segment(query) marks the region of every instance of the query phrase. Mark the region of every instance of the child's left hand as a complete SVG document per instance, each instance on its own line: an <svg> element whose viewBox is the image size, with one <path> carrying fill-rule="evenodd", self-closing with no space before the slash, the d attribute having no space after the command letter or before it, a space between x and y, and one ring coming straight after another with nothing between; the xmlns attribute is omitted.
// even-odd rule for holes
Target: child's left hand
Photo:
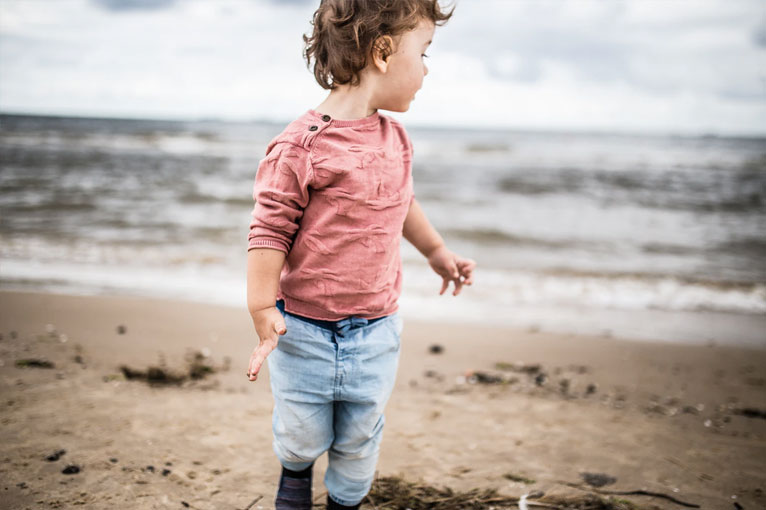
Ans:
<svg viewBox="0 0 766 510"><path fill-rule="evenodd" d="M442 295L448 289L450 281L454 283L455 289L452 295L457 296L460 292L463 285L471 285L473 282L473 270L477 263L471 259L465 259L455 254L442 245L431 253L428 257L428 261L432 269L443 278L443 283L439 294Z"/></svg>

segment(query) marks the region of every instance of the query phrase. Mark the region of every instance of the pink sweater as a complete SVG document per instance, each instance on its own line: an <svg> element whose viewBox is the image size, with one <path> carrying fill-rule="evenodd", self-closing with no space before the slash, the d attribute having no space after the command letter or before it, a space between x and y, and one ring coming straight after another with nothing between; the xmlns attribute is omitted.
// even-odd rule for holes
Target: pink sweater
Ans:
<svg viewBox="0 0 766 510"><path fill-rule="evenodd" d="M404 127L398 121L377 112L365 118L350 120L335 120L311 109L290 124L270 142L257 170L253 195L255 201L248 239L248 248L273 248L286 253L286 262L282 270L277 298L285 300L285 311L316 319L339 320L352 315L370 319L395 313L402 286L402 270L399 247L404 221L414 196L411 176L412 146Z"/></svg>

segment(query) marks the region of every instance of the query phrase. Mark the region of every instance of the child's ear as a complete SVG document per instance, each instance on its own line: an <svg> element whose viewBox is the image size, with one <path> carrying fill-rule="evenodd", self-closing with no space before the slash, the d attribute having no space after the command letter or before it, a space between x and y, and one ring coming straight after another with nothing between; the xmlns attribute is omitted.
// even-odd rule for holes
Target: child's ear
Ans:
<svg viewBox="0 0 766 510"><path fill-rule="evenodd" d="M386 35L380 37L374 42L371 54L373 64L384 74L387 70L390 57L394 50L394 41L390 36Z"/></svg>

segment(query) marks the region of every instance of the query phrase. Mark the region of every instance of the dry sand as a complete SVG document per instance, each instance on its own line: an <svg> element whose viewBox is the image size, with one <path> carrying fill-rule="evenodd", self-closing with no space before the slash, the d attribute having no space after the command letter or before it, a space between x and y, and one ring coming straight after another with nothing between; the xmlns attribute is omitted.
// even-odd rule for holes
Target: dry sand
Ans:
<svg viewBox="0 0 766 510"><path fill-rule="evenodd" d="M540 489L548 494L584 492L583 473L602 473L617 479L603 490L643 489L667 494L705 508L766 509L766 351L714 345L698 346L409 322L405 326L397 384L387 410L378 476L398 475L406 479L454 489L493 488L514 497ZM271 449L271 397L266 371L256 383L246 381L245 371L255 340L247 310L140 298L59 296L47 294L0 292L0 371L2 508L195 508L199 509L244 508L261 495L262 499L252 508L272 508L280 466ZM204 349L217 373L177 386L153 386L123 377L119 365L145 369L163 357L168 369L181 371L187 352ZM684 508L666 499L637 494L623 497L645 506ZM318 459L313 490L318 501L323 501L325 458ZM52 361L55 368L18 367L16 361L33 358ZM503 377L504 384L481 384L483 374ZM45 458L62 448L66 452L56 461ZM76 474L61 473L70 464L81 468ZM434 343L444 348L441 353L430 352ZM500 371L496 363L513 364Z"/></svg>

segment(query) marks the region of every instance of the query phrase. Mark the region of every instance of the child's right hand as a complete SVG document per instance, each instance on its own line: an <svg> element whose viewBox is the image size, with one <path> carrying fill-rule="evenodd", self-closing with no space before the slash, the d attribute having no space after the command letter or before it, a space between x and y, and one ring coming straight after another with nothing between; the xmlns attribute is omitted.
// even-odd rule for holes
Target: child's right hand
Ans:
<svg viewBox="0 0 766 510"><path fill-rule="evenodd" d="M249 362L247 375L250 381L255 381L263 363L268 355L276 348L279 336L286 333L286 328L283 316L275 306L256 311L252 314L253 320L257 334L259 338L259 345L254 349Z"/></svg>

